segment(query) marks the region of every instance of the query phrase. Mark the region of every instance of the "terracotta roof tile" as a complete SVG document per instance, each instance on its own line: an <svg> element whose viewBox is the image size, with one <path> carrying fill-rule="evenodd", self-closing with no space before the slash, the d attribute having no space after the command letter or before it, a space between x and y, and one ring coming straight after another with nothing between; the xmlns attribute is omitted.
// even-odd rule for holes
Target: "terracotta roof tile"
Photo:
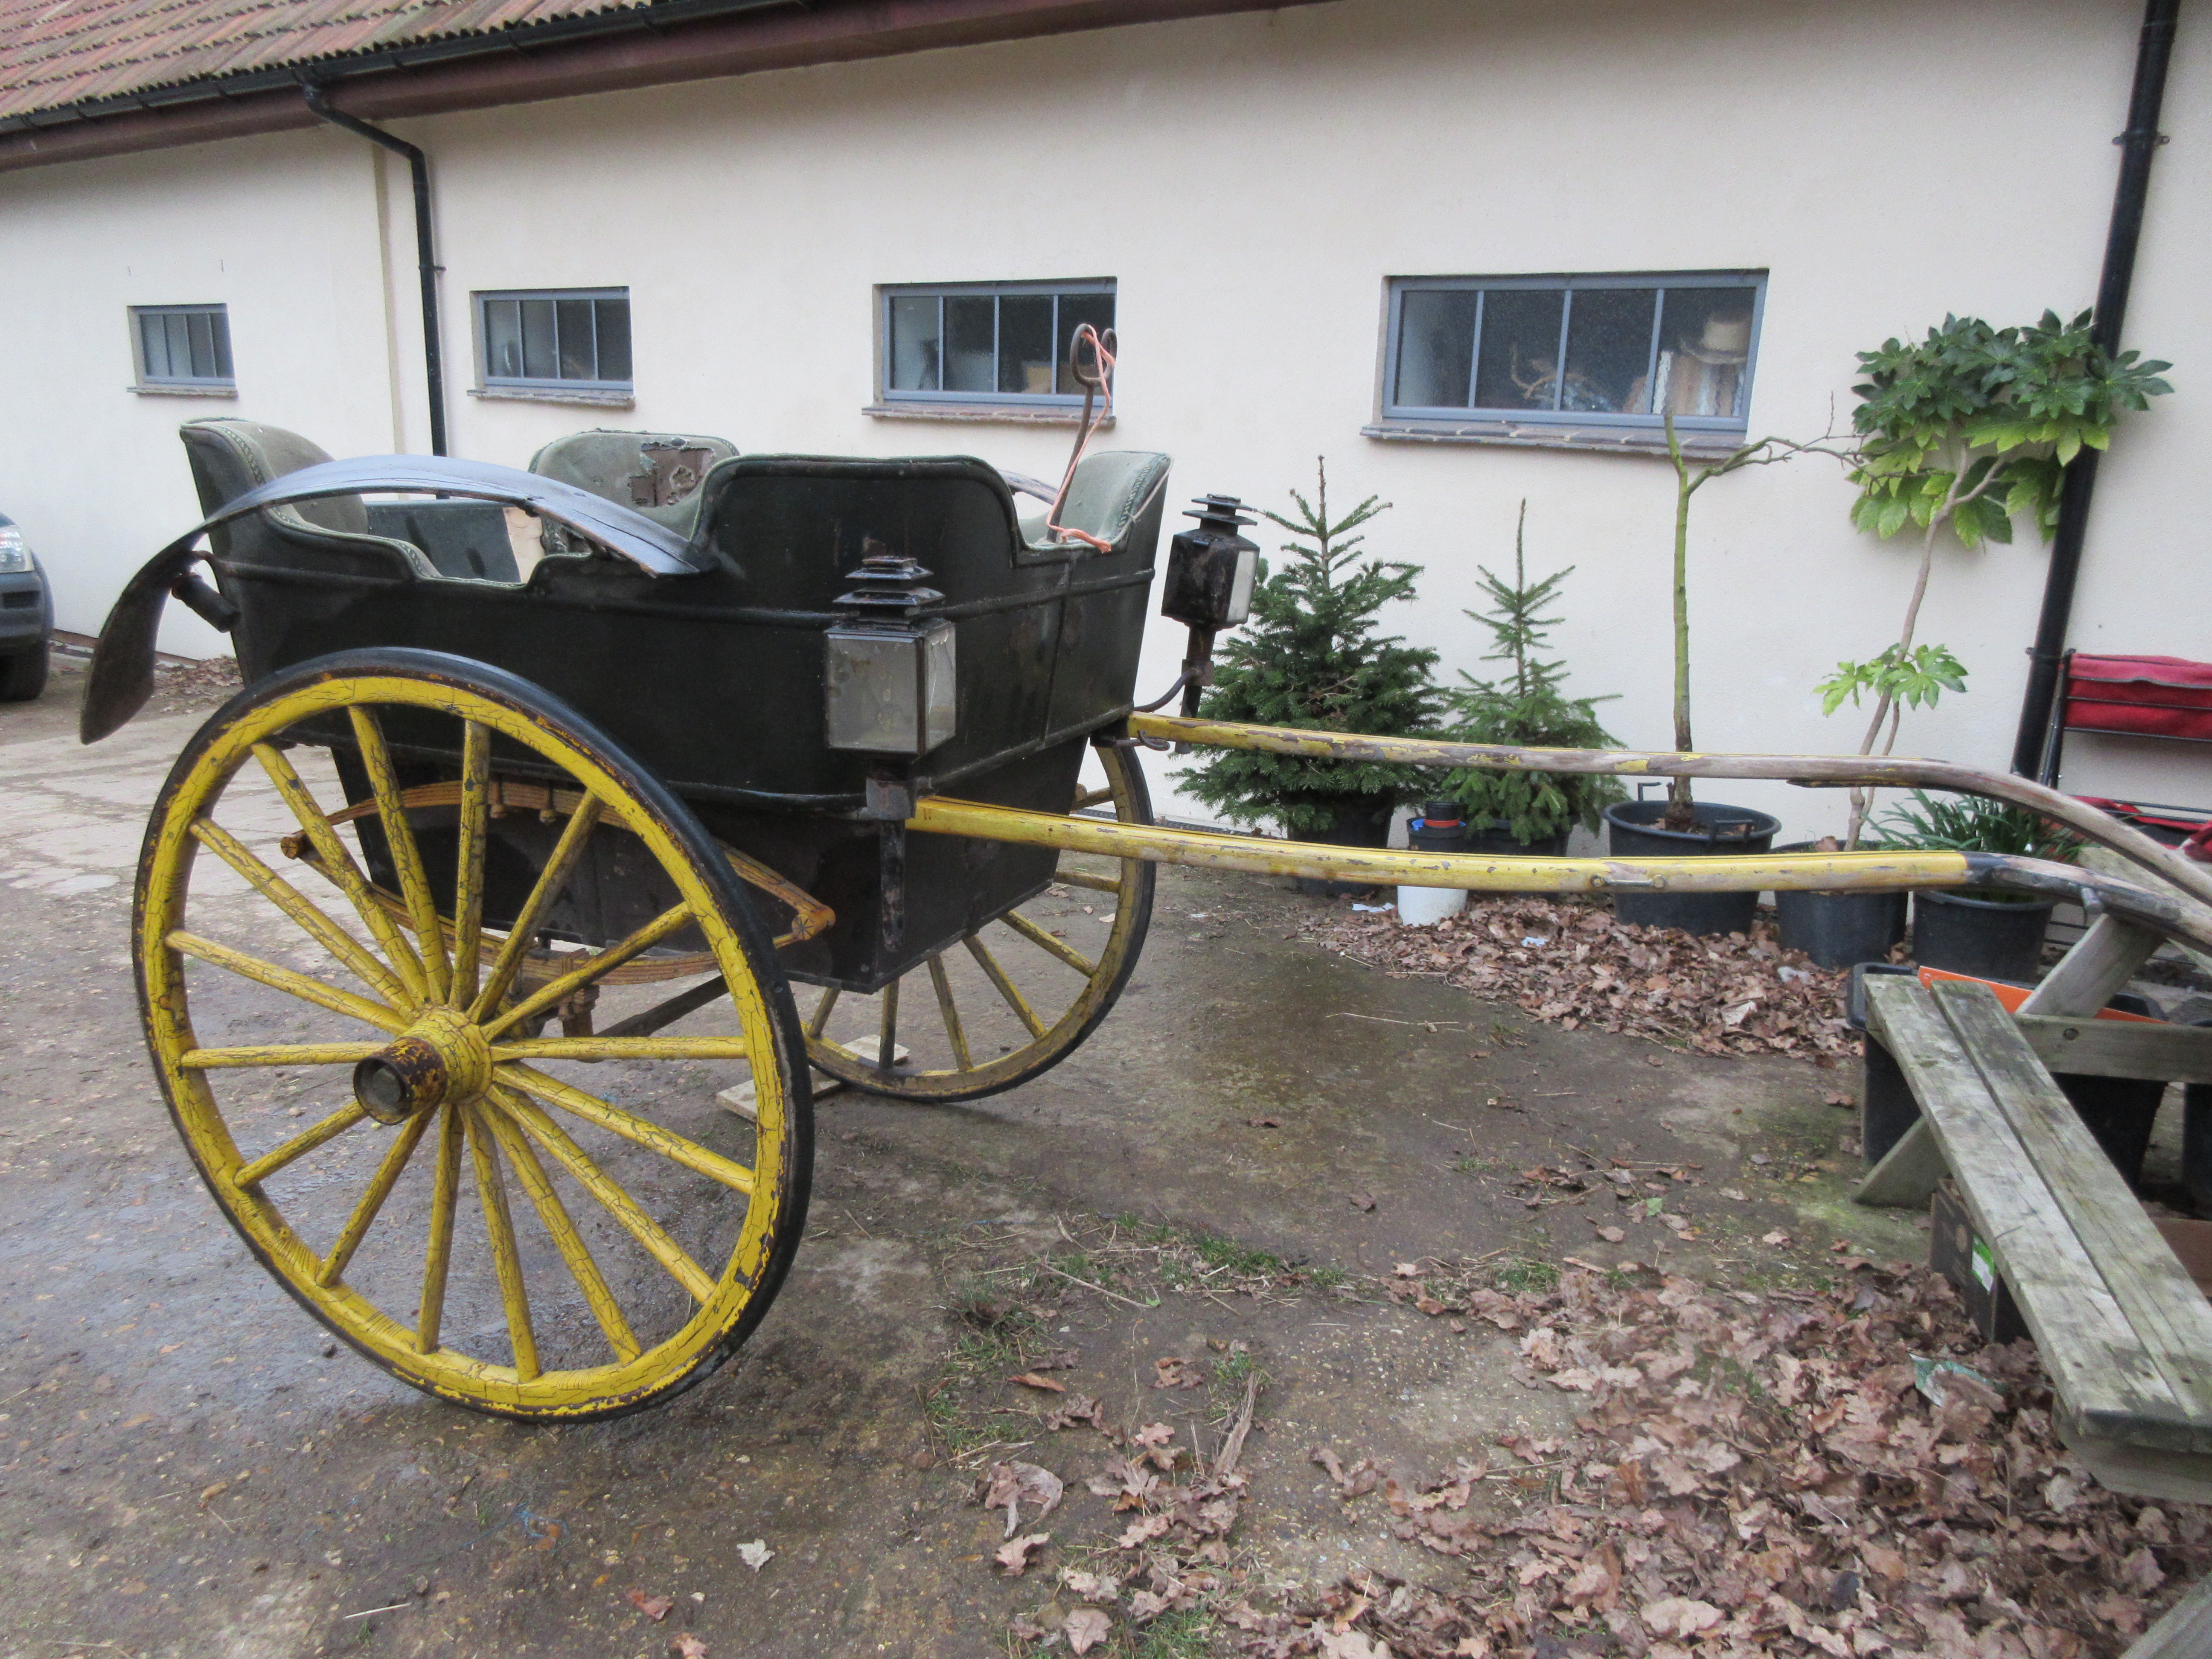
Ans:
<svg viewBox="0 0 2212 1659"><path fill-rule="evenodd" d="M643 9L653 0L0 0L0 118L58 109L79 102L210 80L247 70L302 67L367 51L388 49L605 12Z"/></svg>

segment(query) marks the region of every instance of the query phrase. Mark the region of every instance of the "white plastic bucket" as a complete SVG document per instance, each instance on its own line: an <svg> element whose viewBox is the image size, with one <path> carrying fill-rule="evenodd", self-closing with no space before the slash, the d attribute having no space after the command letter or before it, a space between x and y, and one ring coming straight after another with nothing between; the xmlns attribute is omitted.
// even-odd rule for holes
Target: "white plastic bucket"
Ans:
<svg viewBox="0 0 2212 1659"><path fill-rule="evenodd" d="M1464 890L1401 886L1396 890L1397 912L1401 924L1411 926L1431 926L1464 909L1468 895Z"/></svg>

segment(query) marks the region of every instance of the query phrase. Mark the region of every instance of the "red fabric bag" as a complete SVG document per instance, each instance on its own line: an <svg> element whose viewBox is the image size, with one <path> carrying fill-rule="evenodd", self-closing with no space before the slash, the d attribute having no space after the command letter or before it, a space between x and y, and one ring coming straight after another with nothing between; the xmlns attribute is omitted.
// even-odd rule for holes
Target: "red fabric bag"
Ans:
<svg viewBox="0 0 2212 1659"><path fill-rule="evenodd" d="M2075 652L2070 658L2064 724L2071 730L2212 741L2212 665L2164 656L2094 656Z"/></svg>

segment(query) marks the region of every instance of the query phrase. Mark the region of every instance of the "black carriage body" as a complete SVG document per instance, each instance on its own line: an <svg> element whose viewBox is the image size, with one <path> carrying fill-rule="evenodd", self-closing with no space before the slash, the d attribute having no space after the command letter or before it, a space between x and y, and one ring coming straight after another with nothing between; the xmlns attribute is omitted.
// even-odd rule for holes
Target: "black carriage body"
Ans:
<svg viewBox="0 0 2212 1659"><path fill-rule="evenodd" d="M931 836L908 841L903 930L896 950L882 943L879 823L863 817L871 757L830 749L825 734L825 640L865 549L911 557L944 597L924 612L956 627L957 723L953 737L902 768L917 787L1030 810L1067 811L1088 737L1126 715L1131 703L1163 508L1165 457L1106 454L1123 510L1109 550L1026 541L1002 476L969 457L888 460L753 455L721 461L701 483L693 549L702 570L672 578L591 550L544 557L518 583L501 509L458 501L398 507L342 498L263 510L211 532L219 586L240 611L234 637L247 681L331 651L397 645L451 653L521 674L580 710L671 785L720 841L764 862L836 910L833 928L784 952L793 977L871 992L1043 888L1056 863L1053 850ZM670 902L626 877L618 850L582 872L554 927L591 945L618 938ZM210 511L286 465L240 468L236 436L185 430ZM449 733L393 711L387 732L410 785L457 775ZM544 825L505 824L514 878L488 868L489 921L520 900L524 872L543 862ZM346 732L329 732L350 796L368 794ZM530 761L502 743L494 747L495 775L530 776ZM436 822L424 825L426 857L435 858Z"/></svg>

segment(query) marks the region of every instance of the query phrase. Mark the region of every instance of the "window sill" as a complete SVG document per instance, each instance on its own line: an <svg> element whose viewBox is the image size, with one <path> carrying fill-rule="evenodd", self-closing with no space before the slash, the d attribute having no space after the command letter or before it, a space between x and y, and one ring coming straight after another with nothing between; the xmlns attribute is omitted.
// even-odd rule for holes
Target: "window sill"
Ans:
<svg viewBox="0 0 2212 1659"><path fill-rule="evenodd" d="M1362 436L1384 441L1501 446L1665 457L1668 452L1663 430L1518 424L1503 422L1391 422L1363 426ZM1678 434L1683 456L1697 461L1725 459L1748 441L1746 435L1703 432Z"/></svg>
<svg viewBox="0 0 2212 1659"><path fill-rule="evenodd" d="M200 398L235 400L239 395L235 385L200 385L140 383L126 386L125 390L136 396Z"/></svg>
<svg viewBox="0 0 2212 1659"><path fill-rule="evenodd" d="M584 388L568 389L497 386L469 388L466 394L472 398L629 409L635 407L635 392Z"/></svg>
<svg viewBox="0 0 2212 1659"><path fill-rule="evenodd" d="M1083 416L1081 408L1047 407L1006 404L939 404L922 403L875 404L864 408L863 414L876 419L1066 426L1079 426ZM1099 430L1111 429L1116 420L1110 413L1097 422Z"/></svg>

